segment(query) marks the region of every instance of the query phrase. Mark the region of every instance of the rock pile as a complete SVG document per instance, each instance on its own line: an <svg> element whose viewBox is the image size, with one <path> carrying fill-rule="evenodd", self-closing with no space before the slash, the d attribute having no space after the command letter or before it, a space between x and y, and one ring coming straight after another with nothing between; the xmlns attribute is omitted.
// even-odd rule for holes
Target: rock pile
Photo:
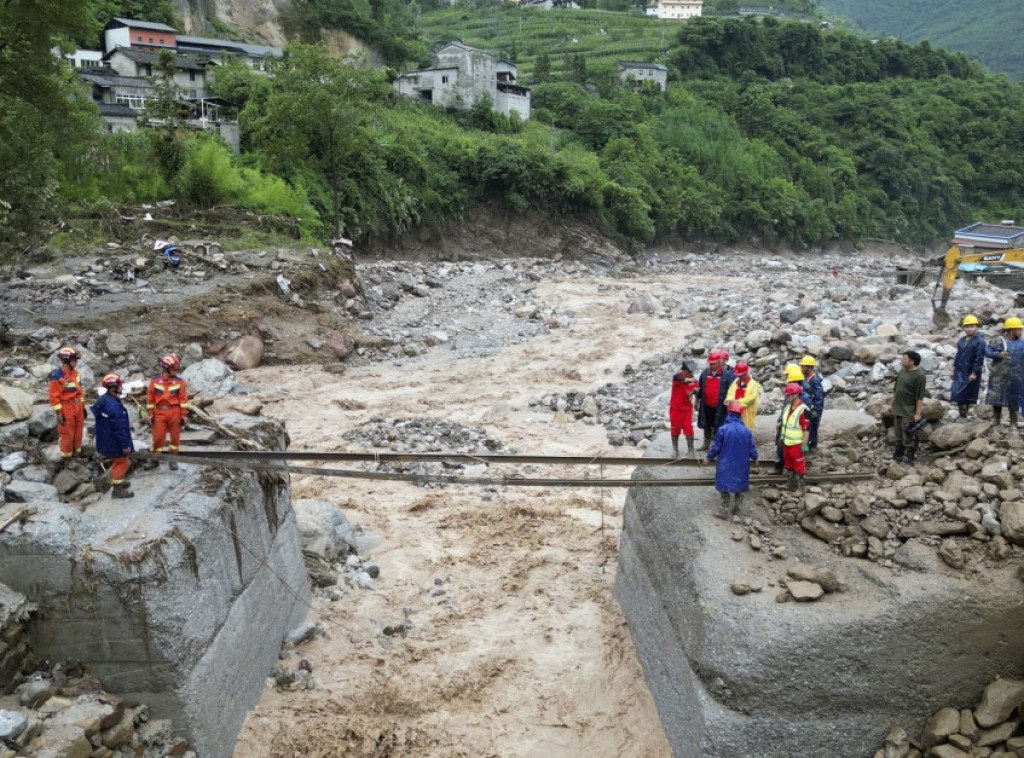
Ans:
<svg viewBox="0 0 1024 758"><path fill-rule="evenodd" d="M368 422L343 434L343 438L363 448L381 448L404 453L444 452L466 454L485 454L502 450L503 444L485 429L445 420L426 417L389 421L380 417L374 417Z"/></svg>
<svg viewBox="0 0 1024 758"><path fill-rule="evenodd" d="M372 552L384 544L384 538L375 532L365 531L360 527L349 523L343 512L330 502L310 499L300 499L293 502L307 571L312 585L323 598L334 601L345 597L345 590L339 587L339 577L343 577L347 586L369 590L374 589L373 581L380 576L379 566L367 560Z"/></svg>
<svg viewBox="0 0 1024 758"><path fill-rule="evenodd" d="M175 736L173 722L162 719L151 719L146 704L132 704L103 691L98 679L69 679L61 666L55 666L45 675L37 675L19 688L16 694L0 697L0 758L12 758L16 755L52 758L163 758L169 756L196 758L196 753L188 748L188 741Z"/></svg>
<svg viewBox="0 0 1024 758"><path fill-rule="evenodd" d="M998 679L985 688L980 701L974 708L942 708L929 718L919 739L911 739L903 729L897 726L892 727L885 739L885 745L875 753L874 758L921 758L925 756L936 758L1011 758L1024 755L1024 736L1018 735L1024 712L1024 681L1012 679Z"/></svg>

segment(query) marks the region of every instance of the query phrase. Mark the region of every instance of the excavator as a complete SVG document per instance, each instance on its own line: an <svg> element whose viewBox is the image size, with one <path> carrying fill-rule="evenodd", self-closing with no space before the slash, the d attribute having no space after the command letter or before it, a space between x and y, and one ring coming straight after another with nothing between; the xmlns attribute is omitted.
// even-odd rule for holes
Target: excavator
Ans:
<svg viewBox="0 0 1024 758"><path fill-rule="evenodd" d="M975 223L956 231L950 248L942 259L942 272L936 284L932 299L934 312L932 321L939 326L949 325L950 317L946 308L956 277L961 273L1004 276L1011 273L1024 278L1024 227L1016 225L1013 221L1003 221L999 224Z"/></svg>

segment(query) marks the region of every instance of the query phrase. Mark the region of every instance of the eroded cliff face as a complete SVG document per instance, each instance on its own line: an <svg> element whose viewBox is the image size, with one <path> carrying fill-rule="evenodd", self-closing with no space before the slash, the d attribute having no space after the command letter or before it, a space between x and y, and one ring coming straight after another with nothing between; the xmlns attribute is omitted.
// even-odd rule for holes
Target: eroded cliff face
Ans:
<svg viewBox="0 0 1024 758"><path fill-rule="evenodd" d="M207 25L207 18L215 18L242 29L255 33L266 44L280 46L289 42L284 29L286 20L294 10L293 0L176 0L176 14L180 21L183 31L192 36L217 36L216 31Z"/></svg>

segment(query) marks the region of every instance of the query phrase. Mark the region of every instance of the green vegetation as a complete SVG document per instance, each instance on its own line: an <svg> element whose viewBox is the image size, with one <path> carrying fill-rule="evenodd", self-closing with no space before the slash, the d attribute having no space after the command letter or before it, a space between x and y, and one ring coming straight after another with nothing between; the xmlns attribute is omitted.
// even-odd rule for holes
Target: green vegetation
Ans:
<svg viewBox="0 0 1024 758"><path fill-rule="evenodd" d="M941 47L964 52L977 59L996 72L1003 73L1016 80L1024 80L1024 48L1015 42L1024 32L1024 18L1019 0L903 0L897 3L886 0L822 0L825 8L848 19L871 34L892 36L915 43L927 39L933 47Z"/></svg>
<svg viewBox="0 0 1024 758"><path fill-rule="evenodd" d="M68 203L83 214L112 215L118 204L176 197L181 208L203 209L233 204L275 220L274 230L304 237L335 235L386 240L420 227L442 228L481 201L504 208L509 215L531 208L559 217L587 218L634 247L672 236L730 241L745 238L801 244L879 237L929 243L974 219L1024 218L1024 86L990 76L964 55L888 39L877 43L841 31L823 32L816 25L775 20L703 18L669 26L625 13L591 10L575 14L484 7L477 17L516 24L516 36L465 40L522 62L535 76L532 119L524 123L497 116L483 102L463 112L447 111L393 95L387 72L353 68L327 57L321 47L293 43L269 79L238 65L221 68L216 94L238 105L243 155L234 157L217 138L188 131L175 111L163 66L157 66L160 95L152 105L153 127L132 135L100 135L91 102L70 95L67 72L56 63L41 73L23 66L18 75L38 78L32 89L0 67L0 93L10 106L0 114L0 168L0 239L27 241ZM638 40L658 36L658 58L670 68L668 90L622 88L614 60L655 57L621 52L632 28ZM35 117L30 138L13 127L7 112L33 112L39 102L65 118ZM457 13L474 19L474 11L459 7L430 10L420 16L424 28L441 27ZM29 19L0 15L0 37ZM48 38L22 33L42 50ZM25 163L19 151L39 159Z"/></svg>

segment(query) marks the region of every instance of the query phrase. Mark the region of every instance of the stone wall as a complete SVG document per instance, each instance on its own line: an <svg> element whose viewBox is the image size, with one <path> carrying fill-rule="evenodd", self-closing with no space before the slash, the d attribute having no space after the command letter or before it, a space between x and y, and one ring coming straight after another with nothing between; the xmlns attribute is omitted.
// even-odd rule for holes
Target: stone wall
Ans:
<svg viewBox="0 0 1024 758"><path fill-rule="evenodd" d="M982 576L966 577L938 563L930 573L896 572L866 561L843 558L796 526L773 529L788 549L785 562L729 538L735 527L711 516L719 500L712 488L634 488L626 500L616 591L669 741L679 758L789 758L796 755L872 755L894 723L915 730L940 706L970 706L994 677L1021 673L1024 644L1024 614L1015 564L991 568ZM770 583L795 560L832 569L840 581L840 590L813 604L775 602L775 591L733 595L729 584L738 576L762 577ZM635 478L676 476L677 472L641 468ZM648 454L667 455L667 438L658 438Z"/></svg>
<svg viewBox="0 0 1024 758"><path fill-rule="evenodd" d="M155 717L172 719L201 757L228 758L247 711L258 701L266 677L276 659L284 635L305 617L308 588L286 479L251 473L181 464L181 471L133 476L134 500L111 500L108 494L83 512L73 505L45 501L34 503L36 514L0 534L0 577L40 607L31 631L31 645L37 657L79 661L111 691L149 704ZM284 428L274 421L237 416L223 419L226 426L281 449L285 444ZM0 509L1 519L16 504Z"/></svg>

